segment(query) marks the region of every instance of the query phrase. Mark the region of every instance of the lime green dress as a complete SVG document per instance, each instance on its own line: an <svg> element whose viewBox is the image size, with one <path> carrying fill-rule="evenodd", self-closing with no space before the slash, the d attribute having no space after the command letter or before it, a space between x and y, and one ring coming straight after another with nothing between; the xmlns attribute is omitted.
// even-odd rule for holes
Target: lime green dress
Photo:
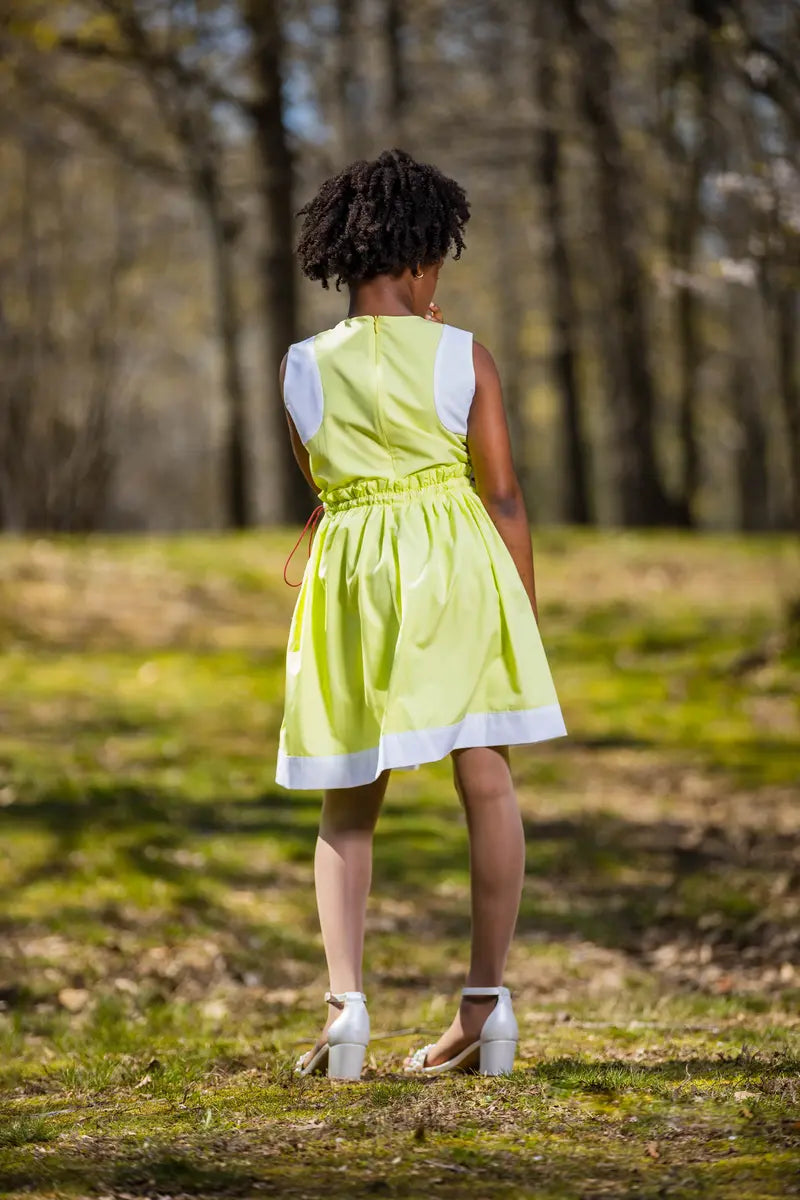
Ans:
<svg viewBox="0 0 800 1200"><path fill-rule="evenodd" d="M437 760L459 747L528 743L563 736L567 732L533 611L515 564L472 483L466 436L469 410L475 386L471 332L415 316L353 316L289 348L283 399L309 455L310 468L324 505L291 620L286 659L285 708L280 733L276 782L289 789L338 788L366 784L387 768L406 768Z"/></svg>

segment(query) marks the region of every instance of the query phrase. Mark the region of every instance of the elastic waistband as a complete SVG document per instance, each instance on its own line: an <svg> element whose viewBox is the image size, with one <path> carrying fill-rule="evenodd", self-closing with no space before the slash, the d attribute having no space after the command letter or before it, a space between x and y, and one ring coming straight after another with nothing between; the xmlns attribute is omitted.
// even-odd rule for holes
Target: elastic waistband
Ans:
<svg viewBox="0 0 800 1200"><path fill-rule="evenodd" d="M468 464L457 463L437 466L395 479L373 478L360 479L349 485L319 493L326 512L334 513L361 505L390 504L407 501L431 490L443 490L462 489L470 486L470 468Z"/></svg>

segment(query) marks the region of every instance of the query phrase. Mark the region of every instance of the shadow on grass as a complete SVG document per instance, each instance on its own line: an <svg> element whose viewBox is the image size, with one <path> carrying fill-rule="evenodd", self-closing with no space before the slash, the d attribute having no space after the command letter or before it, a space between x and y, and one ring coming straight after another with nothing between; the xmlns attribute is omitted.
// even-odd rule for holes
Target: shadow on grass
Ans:
<svg viewBox="0 0 800 1200"><path fill-rule="evenodd" d="M537 1078L572 1089L613 1093L625 1091L651 1093L678 1082L712 1085L733 1081L758 1085L766 1091L776 1091L769 1083L778 1081L779 1088L785 1083L788 1096L795 1095L797 1074L800 1069L800 1059L791 1054L751 1054L745 1049L736 1054L670 1059L656 1063L636 1063L623 1059L591 1060L569 1057L549 1059L525 1069ZM733 1101L733 1095L724 1097Z"/></svg>
<svg viewBox="0 0 800 1200"><path fill-rule="evenodd" d="M4 1170L0 1166L0 1187L3 1195L53 1189L64 1189L65 1194L78 1196L111 1190L114 1195L122 1188L128 1196L152 1197L154 1189L167 1191L171 1196L176 1190L187 1196L236 1196L249 1195L254 1185L260 1183L259 1176L233 1163L202 1163L199 1152L183 1155L178 1151L165 1147L153 1155L133 1154L128 1158L117 1153L98 1155L98 1160L94 1162L85 1154L49 1156L46 1163L34 1161L14 1169Z"/></svg>
<svg viewBox="0 0 800 1200"><path fill-rule="evenodd" d="M578 937L637 956L652 948L654 933L670 938L699 936L699 920L714 913L713 953L751 951L767 962L774 953L784 962L800 947L800 931L778 922L778 950L772 951L761 909L765 890L782 874L787 894L799 887L800 835L662 820L646 824L603 812L554 820L527 820L528 879L518 925L518 935L560 940ZM309 915L314 915L311 869L319 812L319 797L275 788L253 796L192 800L181 792L110 782L78 788L69 784L13 806L3 814L9 831L36 829L49 837L47 857L21 871L0 893L0 901L46 880L79 880L95 846L114 853L113 873L169 884L167 914L171 920L212 933L217 927L245 947L255 930L264 935L266 948L306 964L318 959L318 950L301 929L278 928L269 918L269 905L239 922L222 900L226 888L298 887L297 872L287 872L287 864L303 864L309 888ZM396 920L397 933L466 939L469 932L466 830L455 798L446 803L426 796L387 802L376 837L374 890L379 896L395 891L416 903L416 913ZM214 853L199 864L181 857L186 846L243 838L267 843L269 865L255 867ZM50 922L99 920L111 931L129 924L124 904L88 901L83 908L67 895ZM22 922L0 918L0 930L19 934ZM456 879L457 888L436 886Z"/></svg>
<svg viewBox="0 0 800 1200"><path fill-rule="evenodd" d="M86 845L87 839L112 840L124 868L126 861L143 873L178 883L198 874L168 859L167 852L180 849L188 838L212 838L244 834L294 840L305 854L315 839L320 800L303 795L292 799L290 808L281 792L267 792L250 800L222 798L208 802L188 800L184 794L156 788L110 782L75 788L69 785L17 804L4 814L7 829L35 829L53 838L49 855L15 878L5 889L0 889L0 899L44 879L67 878L77 870L71 856ZM267 884L274 881L274 873L230 868L216 861L211 869L222 882Z"/></svg>
<svg viewBox="0 0 800 1200"><path fill-rule="evenodd" d="M573 1165L563 1150L558 1161L551 1158L545 1166L539 1160L542 1156L523 1151L451 1153L439 1144L434 1152L408 1152L386 1163L384 1155L367 1165L363 1158L371 1149L359 1139L357 1160L344 1161L329 1150L323 1155L293 1150L281 1152L280 1161L262 1161L248 1169L227 1162L203 1164L200 1157L209 1154L205 1144L183 1157L167 1148L145 1160L136 1156L93 1162L63 1154L45 1164L32 1160L29 1167L0 1173L3 1195L48 1194L83 1196L88 1194L123 1195L129 1200L148 1200L155 1195L190 1197L241 1197L257 1195L308 1198L324 1196L357 1199L376 1196L415 1197L430 1195L431 1186L440 1200L468 1195L530 1197L540 1200L563 1200L565 1187L593 1185L602 1188L636 1186L635 1195L642 1200L665 1196L664 1184L672 1172L661 1170L651 1189L642 1187L641 1169L599 1159L587 1164L585 1151ZM703 1167L683 1170L685 1179L695 1179ZM669 1192L682 1197L710 1194L706 1192Z"/></svg>
<svg viewBox="0 0 800 1200"><path fill-rule="evenodd" d="M749 1099L761 1100L773 1097L794 1103L797 1094L800 1057L779 1052L751 1054L744 1047L739 1053L710 1057L701 1055L658 1062L632 1062L628 1059L595 1059L564 1056L532 1062L519 1059L507 1083L501 1080L492 1081L492 1086L507 1087L519 1093L545 1083L556 1094L600 1094L618 1098L628 1096L675 1098L675 1084L695 1086L716 1103L734 1101L733 1092L727 1090L727 1084L760 1089L750 1093ZM375 1070L374 1081L400 1089L409 1087L409 1077L399 1069L395 1071ZM441 1079L433 1078L420 1081L425 1090L441 1088ZM479 1079L478 1071L462 1074L461 1079ZM365 1081L370 1082L374 1078L365 1072ZM795 1129L794 1133L800 1143L800 1133Z"/></svg>
<svg viewBox="0 0 800 1200"><path fill-rule="evenodd" d="M18 873L0 892L0 903L9 896L18 897L39 883L57 880L72 886L71 896L60 901L54 913L34 922L0 915L0 934L21 936L29 926L79 930L92 920L102 924L111 939L113 932L137 927L135 905L106 899L74 903L75 885L98 846L105 859L113 848L115 877L132 879L138 876L170 885L169 899L162 904L163 918L189 932L198 928L207 935L217 928L242 947L242 967L261 965L264 954L302 962L316 961L318 951L300 931L269 922L267 905L263 922L239 919L219 900L219 886L265 888L279 883L279 872L271 867L253 868L211 858L201 864L180 860L188 839L215 840L240 834L279 839L282 844L295 839L298 854L309 855L320 802L305 796L294 801L294 816L300 820L292 830L284 796L270 792L246 802L239 799L199 802L166 790L108 783L76 789L70 786L16 804L6 815L8 830L35 829L49 836L47 856ZM35 1000L33 992L12 988L16 1008ZM262 936L256 948L247 952L254 932Z"/></svg>

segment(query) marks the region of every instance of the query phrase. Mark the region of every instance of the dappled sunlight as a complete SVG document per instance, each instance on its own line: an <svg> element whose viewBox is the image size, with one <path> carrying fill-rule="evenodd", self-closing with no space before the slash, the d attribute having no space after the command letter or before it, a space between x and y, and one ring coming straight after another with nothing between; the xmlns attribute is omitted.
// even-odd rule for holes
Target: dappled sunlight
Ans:
<svg viewBox="0 0 800 1200"><path fill-rule="evenodd" d="M87 1179L110 1195L397 1194L435 1184L438 1197L490 1179L497 1194L563 1197L582 1178L597 1196L687 1173L697 1194L773 1196L796 1138L800 911L796 821L798 656L784 641L770 581L773 545L707 538L699 554L683 538L549 533L541 538L542 626L570 737L511 750L527 838L527 881L507 974L521 1026L517 1070L509 1080L407 1080L401 1057L421 1035L434 1036L449 1020L463 975L470 928L467 831L447 761L394 775L378 826L365 958L373 1032L363 1088L293 1078L289 1064L318 1030L326 978L311 875L321 798L274 784L285 634L294 597L273 579L285 535L99 542L90 555L70 540L5 547L0 629L3 642L0 744L0 1043L0 1175L4 1189L79 1195ZM724 1175L734 1146L741 1174ZM749 1170L756 1192L741 1191Z"/></svg>

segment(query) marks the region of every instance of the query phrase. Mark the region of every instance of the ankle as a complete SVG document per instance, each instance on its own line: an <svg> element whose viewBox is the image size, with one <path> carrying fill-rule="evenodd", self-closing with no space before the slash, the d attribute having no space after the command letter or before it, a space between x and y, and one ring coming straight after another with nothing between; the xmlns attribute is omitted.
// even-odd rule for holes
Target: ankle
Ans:
<svg viewBox="0 0 800 1200"><path fill-rule="evenodd" d="M497 997L492 996L482 997L462 997L460 1002L459 1013L461 1024L465 1032L478 1032L491 1012L496 1007Z"/></svg>

